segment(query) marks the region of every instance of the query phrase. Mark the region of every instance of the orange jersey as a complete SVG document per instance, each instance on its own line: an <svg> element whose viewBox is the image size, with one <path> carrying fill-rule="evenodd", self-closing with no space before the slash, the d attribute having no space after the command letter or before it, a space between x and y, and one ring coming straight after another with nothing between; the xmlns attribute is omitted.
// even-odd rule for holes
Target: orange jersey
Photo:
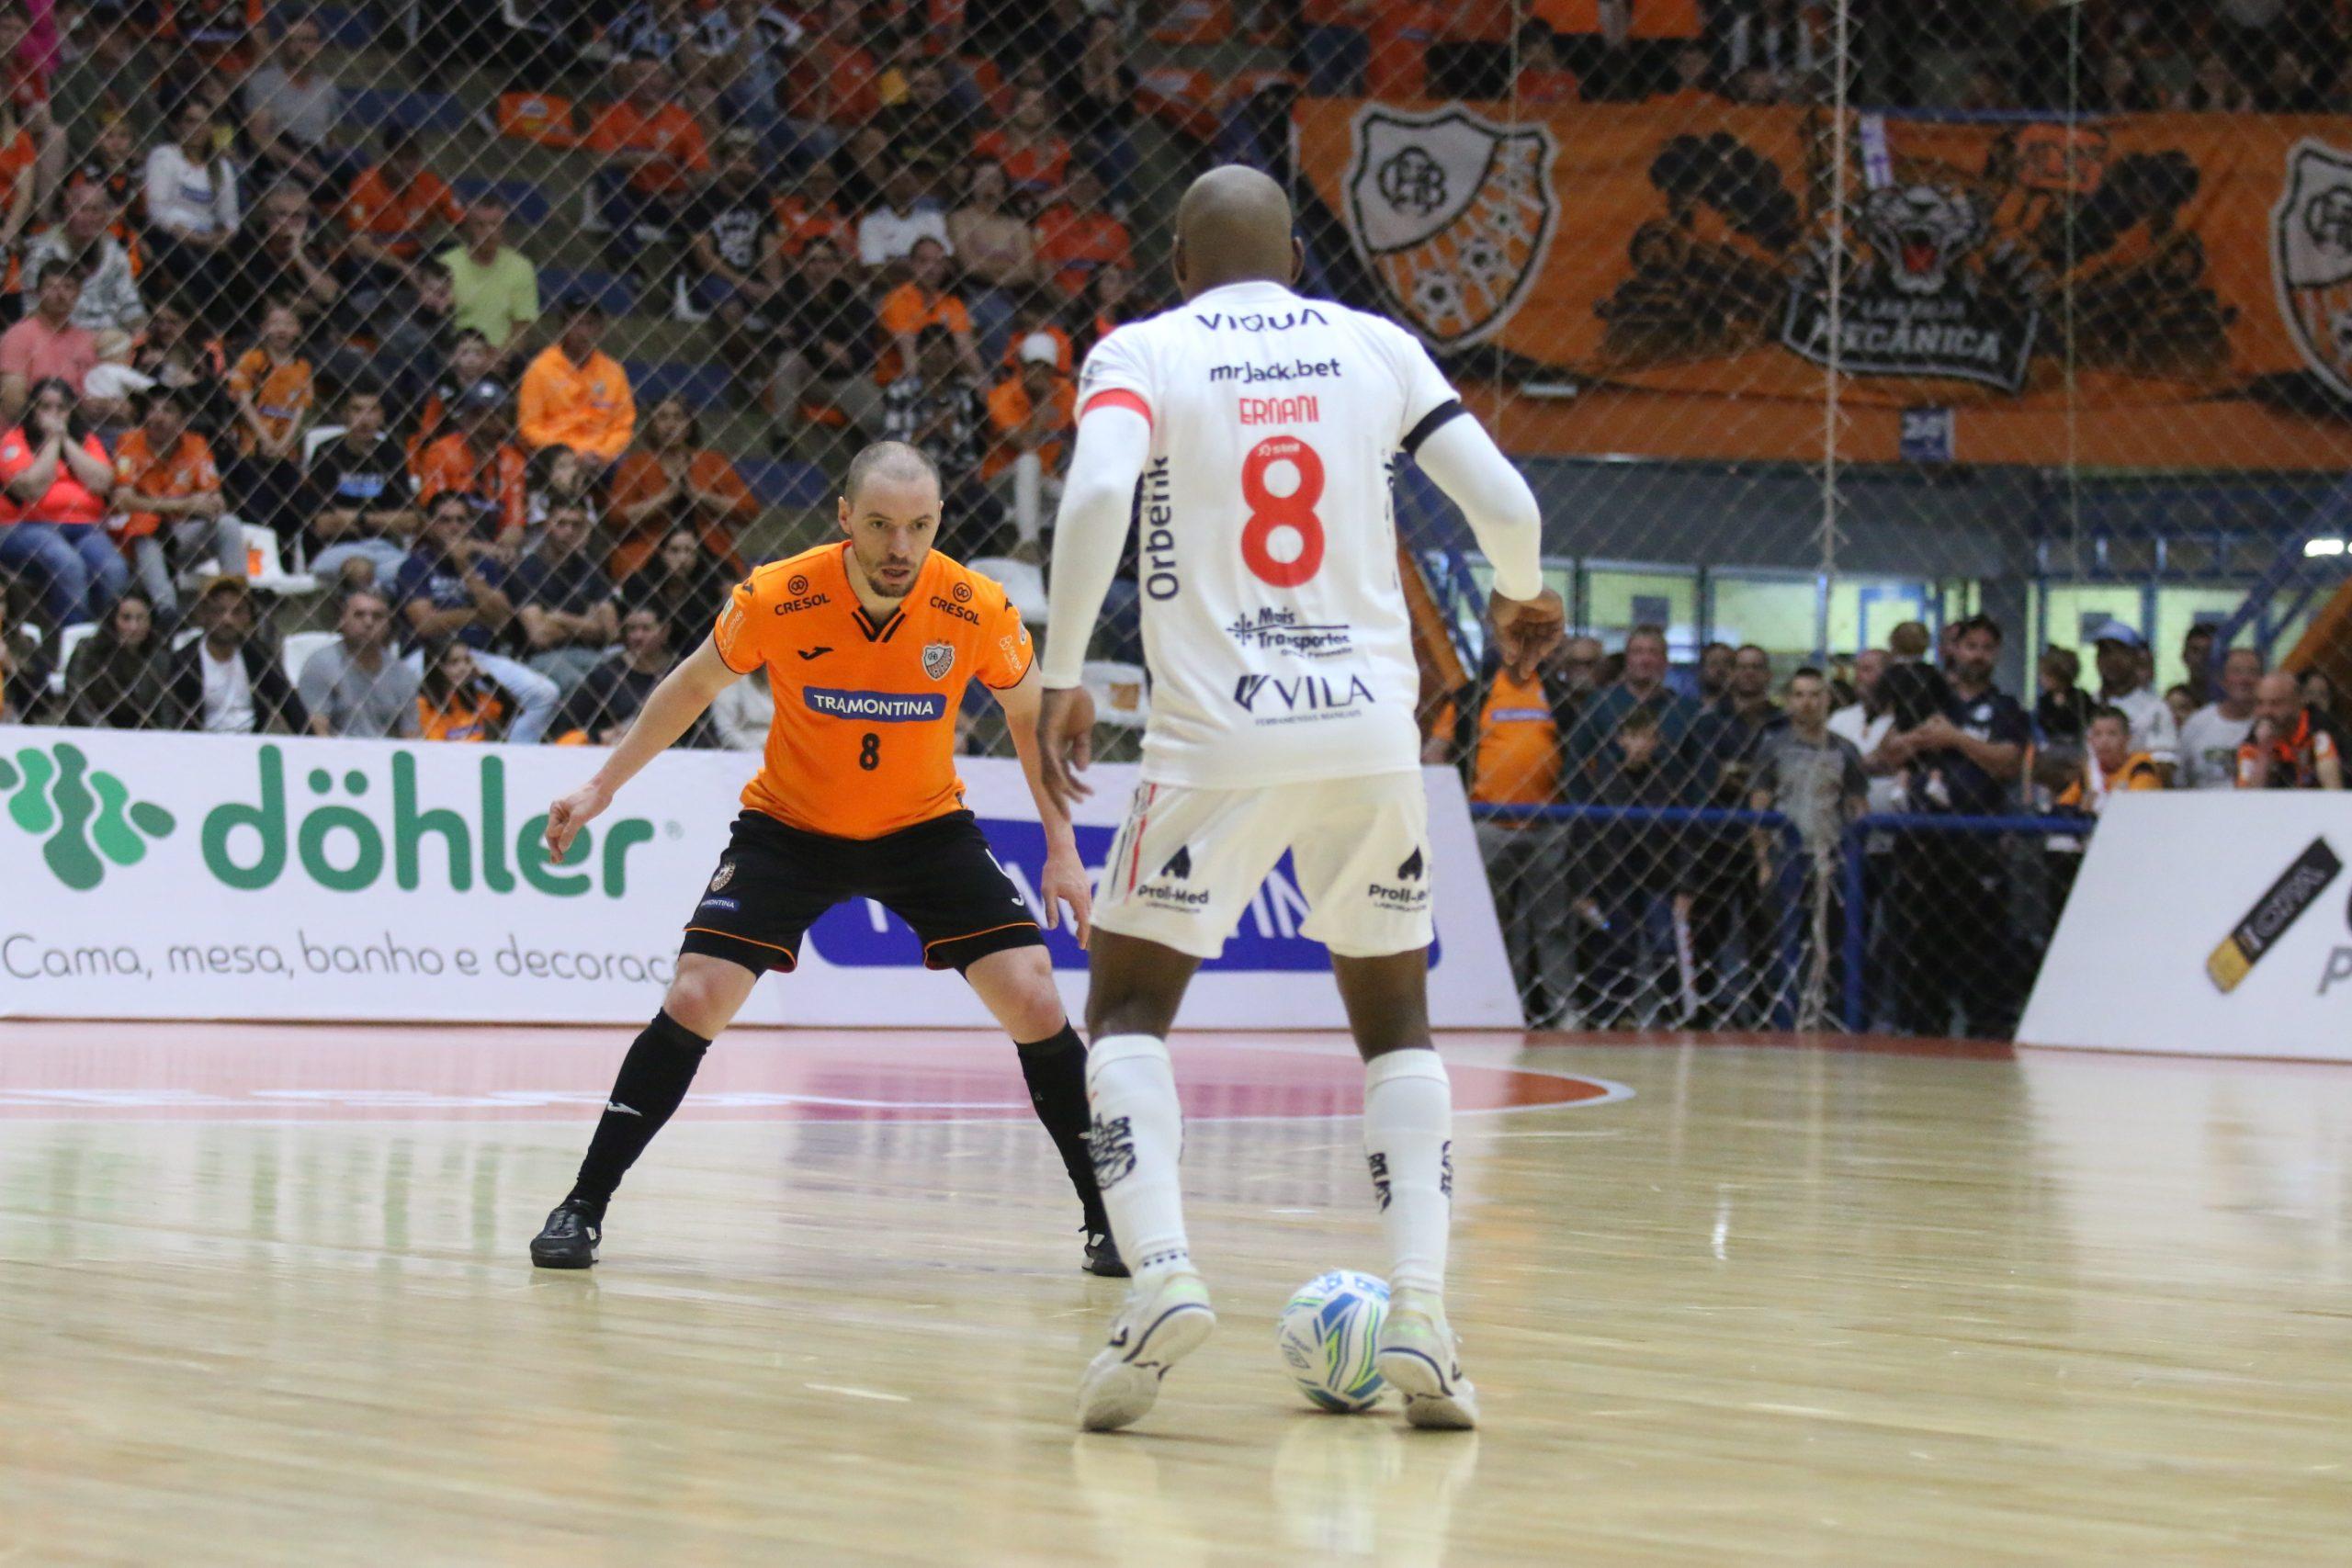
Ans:
<svg viewBox="0 0 2352 1568"><path fill-rule="evenodd" d="M355 234L366 235L401 259L413 259L420 254L435 219L454 228L463 216L448 186L429 170L421 170L406 186L393 186L380 166L366 170L353 184L343 209L344 222Z"/></svg>
<svg viewBox="0 0 2352 1568"><path fill-rule="evenodd" d="M144 428L133 427L118 443L114 461L118 485L113 497L119 505L130 492L158 500L179 500L221 488L213 454L204 437L192 430L184 432L175 449L160 455L151 450ZM159 515L151 512L130 512L122 533L127 538L153 534L162 523Z"/></svg>
<svg viewBox="0 0 2352 1568"><path fill-rule="evenodd" d="M313 372L308 361L298 356L281 363L274 361L266 349L257 346L242 356L232 369L227 382L232 395L251 399L261 424L274 441L284 439L304 424L314 400ZM250 425L241 421L236 428L240 452L250 457L259 446Z"/></svg>
<svg viewBox="0 0 2352 1568"><path fill-rule="evenodd" d="M863 609L851 584L844 541L759 567L734 590L713 631L718 653L729 668L742 674L766 668L775 707L761 770L742 793L743 805L803 830L848 839L874 839L960 810L964 789L955 769L955 720L966 684L974 678L996 691L1019 683L1035 658L1031 637L1000 585L933 550L894 615L878 625Z"/></svg>
<svg viewBox="0 0 2352 1568"><path fill-rule="evenodd" d="M993 436L991 446L982 461L981 477L989 479L1012 466L1021 451L1009 438L1034 415L1035 404L1018 376L998 382L988 394L988 406ZM1069 378L1057 377L1049 397L1055 411L1054 428L1066 433L1075 425L1075 386ZM1036 449L1046 474L1060 472L1064 443L1058 439L1042 443Z"/></svg>
<svg viewBox="0 0 2352 1568"><path fill-rule="evenodd" d="M439 493L455 491L478 496L494 517L498 533L514 533L524 529L526 516L527 463L521 451L502 442L486 456L477 456L461 433L453 431L427 444L411 465L419 483L419 503L429 509Z"/></svg>
<svg viewBox="0 0 2352 1568"><path fill-rule="evenodd" d="M673 102L661 105L649 116L626 99L609 105L593 119L585 142L594 151L608 153L628 152L658 154L630 174L629 184L639 191L656 195L678 194L693 189L695 175L708 174L711 164L704 133L693 115Z"/></svg>

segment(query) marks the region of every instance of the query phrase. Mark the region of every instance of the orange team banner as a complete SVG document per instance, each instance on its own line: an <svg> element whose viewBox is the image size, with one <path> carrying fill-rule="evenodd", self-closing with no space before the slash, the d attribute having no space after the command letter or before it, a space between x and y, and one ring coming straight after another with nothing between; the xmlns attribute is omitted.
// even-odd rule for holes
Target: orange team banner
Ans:
<svg viewBox="0 0 2352 1568"><path fill-rule="evenodd" d="M1506 431L1522 448L1700 457L1810 459L1821 452L1826 363L1839 364L1843 454L1857 460L1894 460L1905 412L1950 410L1959 460L2157 468L2352 467L2352 118L2177 114L2057 122L1960 123L1849 115L1841 190L1827 110L1721 104L1568 105L1510 118L1508 106L1300 100L1302 170L1349 233L1388 309L1441 351L1483 344L1576 379L1579 396L1563 403L1499 399ZM1831 312L1833 215L1842 209L1844 260Z"/></svg>

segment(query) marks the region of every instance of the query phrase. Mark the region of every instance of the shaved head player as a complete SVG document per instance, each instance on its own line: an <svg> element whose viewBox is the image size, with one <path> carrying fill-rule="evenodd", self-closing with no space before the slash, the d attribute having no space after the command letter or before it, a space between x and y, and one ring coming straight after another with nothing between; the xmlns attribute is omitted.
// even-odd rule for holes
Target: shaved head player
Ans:
<svg viewBox="0 0 2352 1568"><path fill-rule="evenodd" d="M735 1016L763 973L794 968L805 930L833 904L872 897L906 920L922 941L927 967L957 969L1015 1042L1033 1100L1085 1206L1086 1267L1095 1274L1125 1275L1104 1221L1088 1149L1083 1045L1065 1017L1037 925L963 803L954 762L956 713L968 681L989 685L1004 709L1042 817L1048 851L1038 890L1048 926L1065 904L1081 945L1088 940L1090 892L1067 816L1044 790L1034 734L1041 698L1030 637L1001 586L933 549L942 505L937 471L914 446L885 441L851 462L837 511L844 539L759 568L733 591L708 639L666 677L589 784L550 806L547 838L557 857L650 760L676 740L732 681L764 671L775 708L761 769L746 788L729 845L687 922L674 976L660 1010L628 1050L571 1194L550 1214L530 1250L540 1268L587 1268L594 1262L607 1203L625 1173L681 1103L707 1048Z"/></svg>
<svg viewBox="0 0 2352 1568"><path fill-rule="evenodd" d="M1090 1430L1125 1427L1149 1410L1166 1371L1206 1338L1216 1320L1188 1249L1177 1172L1182 1122L1165 1040L1193 972L1219 953L1240 911L1286 850L1312 909L1304 931L1327 945L1366 1069L1363 1134L1390 1253L1392 1298L1375 1356L1416 1427L1468 1427L1478 1415L1442 1306L1451 1189L1450 1084L1426 1023L1426 952L1432 939L1426 803L1419 771L1418 680L1391 508L1390 472L1403 452L1462 509L1495 570L1491 619L1505 659L1524 677L1562 639L1564 610L1540 576L1540 521L1532 496L1416 340L1387 321L1292 292L1301 262L1284 192L1262 173L1229 165L1201 175L1182 200L1173 261L1185 304L1109 334L1090 354L1081 376L1077 444L1057 521L1040 727L1046 784L1057 808L1080 793L1092 715L1078 688L1081 660L1134 516L1152 701L1138 787L1098 889L1088 1013L1093 1154L1113 1226L1136 1282L1080 1384L1078 1418Z"/></svg>

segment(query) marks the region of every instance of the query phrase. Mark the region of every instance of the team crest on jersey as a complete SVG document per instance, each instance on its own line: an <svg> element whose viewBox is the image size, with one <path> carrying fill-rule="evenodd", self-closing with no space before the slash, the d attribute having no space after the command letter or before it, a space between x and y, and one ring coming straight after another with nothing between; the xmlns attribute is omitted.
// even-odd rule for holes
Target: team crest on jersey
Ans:
<svg viewBox="0 0 2352 1568"><path fill-rule="evenodd" d="M707 891L715 895L724 889L731 880L735 873L735 863L730 860L722 860L709 882Z"/></svg>
<svg viewBox="0 0 2352 1568"><path fill-rule="evenodd" d="M1456 105L1431 111L1408 111L1370 103L1351 122L1351 157L1345 190L1349 228L1393 309L1435 345L1456 346L1476 342L1500 328L1521 304L1544 261L1557 224L1551 174L1557 144L1548 126L1500 126Z"/></svg>
<svg viewBox="0 0 2352 1568"><path fill-rule="evenodd" d="M943 680L953 667L956 652L952 644L942 642L925 644L922 656L922 666L926 674L934 681Z"/></svg>
<svg viewBox="0 0 2352 1568"><path fill-rule="evenodd" d="M2280 197L2272 214L2274 286L2279 310L2307 365L2335 393L2352 398L2352 154L2307 137L2296 143L2288 155Z"/></svg>

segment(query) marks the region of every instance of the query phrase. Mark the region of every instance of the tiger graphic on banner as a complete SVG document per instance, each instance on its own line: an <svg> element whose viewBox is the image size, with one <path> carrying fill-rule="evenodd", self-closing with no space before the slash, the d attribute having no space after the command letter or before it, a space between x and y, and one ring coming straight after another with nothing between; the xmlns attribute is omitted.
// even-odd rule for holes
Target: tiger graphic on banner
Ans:
<svg viewBox="0 0 2352 1568"><path fill-rule="evenodd" d="M2272 212L2273 277L2279 310L2309 368L2338 396L2352 397L2352 153L2305 137L2289 150L2279 198Z"/></svg>
<svg viewBox="0 0 2352 1568"><path fill-rule="evenodd" d="M1352 119L1351 159L1346 187L1350 234L1379 283L1388 307L1434 346L1457 347L1476 342L1504 326L1543 266L1557 222L1552 176L1556 142L1550 128L1498 125L1455 104L1430 111L1408 111L1374 103L1365 105Z"/></svg>

